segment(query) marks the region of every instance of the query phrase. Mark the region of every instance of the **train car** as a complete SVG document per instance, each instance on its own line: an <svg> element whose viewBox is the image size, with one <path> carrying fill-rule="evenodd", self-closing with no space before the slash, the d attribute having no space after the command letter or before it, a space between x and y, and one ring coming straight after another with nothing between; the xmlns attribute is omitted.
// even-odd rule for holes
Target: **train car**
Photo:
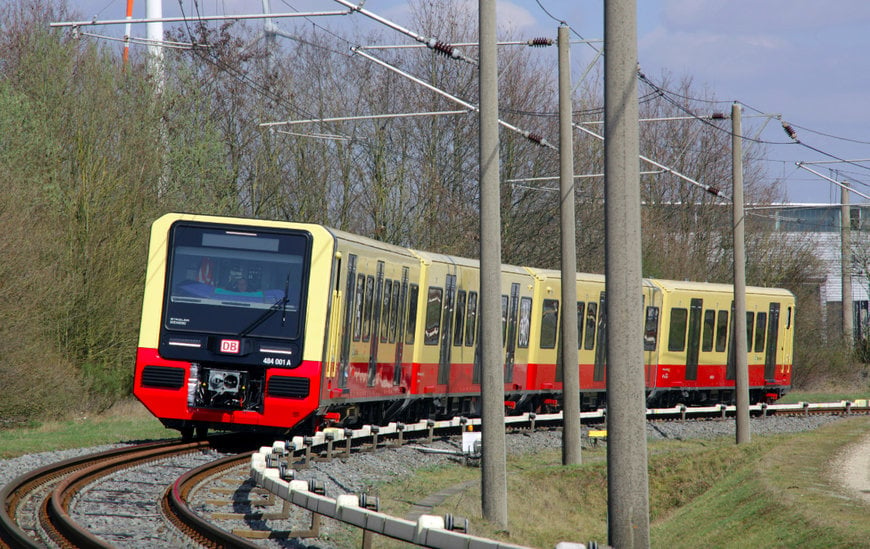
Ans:
<svg viewBox="0 0 870 549"><path fill-rule="evenodd" d="M733 401L736 376L733 339L733 286L721 284L651 280L662 294L661 319L662 331L665 336L659 345L654 378L647 381L654 401L663 405L686 404L705 404ZM792 293L782 289L746 287L746 322L750 400L755 403L776 400L790 388L793 347L795 299Z"/></svg>
<svg viewBox="0 0 870 549"><path fill-rule="evenodd" d="M185 214L168 214L153 222L133 392L161 422L189 437L210 429L311 432L326 425L348 425L480 413L479 298L479 265L477 261L394 246L319 225ZM584 409L606 405L606 332L604 276L578 274L576 305L561 306L561 273L504 264L501 275L505 406L508 413L558 408L561 399L560 316L568 311L578 314L579 380ZM650 403L701 403L733 400L733 362L720 348L721 315L727 311L730 286L647 280L643 281L645 372ZM789 386L794 301L789 292L752 288L747 291L752 317L750 378L755 399L777 398Z"/></svg>

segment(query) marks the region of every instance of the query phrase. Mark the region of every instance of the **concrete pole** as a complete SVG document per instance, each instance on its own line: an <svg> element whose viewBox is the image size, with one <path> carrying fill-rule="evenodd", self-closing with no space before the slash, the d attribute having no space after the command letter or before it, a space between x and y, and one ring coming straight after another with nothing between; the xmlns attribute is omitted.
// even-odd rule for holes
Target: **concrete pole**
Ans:
<svg viewBox="0 0 870 549"><path fill-rule="evenodd" d="M163 38L163 21L153 21L146 24L147 29L146 34L149 41L148 56L148 71L154 83L155 99L162 111L162 96L165 86L164 64L162 44ZM160 179L157 183L157 193L158 197L164 196L169 186L170 174L165 152L167 150L168 134L165 122L161 116L159 134L162 166ZM162 0L146 0L146 19L159 19L163 18L162 9Z"/></svg>
<svg viewBox="0 0 870 549"><path fill-rule="evenodd" d="M561 266L562 279L561 292L562 308L561 334L563 401L562 405L564 422L562 446L562 465L581 464L581 435L578 354L577 343L576 272L575 195L573 163L572 94L571 88L569 26L561 25L558 29L559 104L560 122L560 158Z"/></svg>
<svg viewBox="0 0 870 549"><path fill-rule="evenodd" d="M851 221L848 183L844 182L841 188L841 263L842 315L843 341L852 349L854 343L851 269L852 258L851 247Z"/></svg>
<svg viewBox="0 0 870 549"><path fill-rule="evenodd" d="M499 172L498 98L495 0L479 0L479 32L480 50L479 73L480 101L479 119L480 129L479 143L480 153L480 249L481 339L479 343L481 351L482 435L482 511L486 519L506 529L508 523L504 418L504 361L501 332L501 240Z"/></svg>
<svg viewBox="0 0 870 549"><path fill-rule="evenodd" d="M637 90L637 15L636 0L609 0L604 4L605 98L605 188L607 351L608 445L607 452L608 474L608 527L609 545L623 549L649 547L649 494L647 468L646 418L643 341L643 310L642 301L638 99Z"/></svg>
<svg viewBox="0 0 870 549"><path fill-rule="evenodd" d="M158 93L162 92L164 86L163 65L163 50L160 44L163 40L163 23L159 21L147 23L147 38L149 42L149 67L151 74L155 81L155 86ZM162 0L146 0L146 19L162 19Z"/></svg>
<svg viewBox="0 0 870 549"><path fill-rule="evenodd" d="M749 398L748 355L746 333L746 286L745 277L744 216L743 164L742 159L742 127L741 106L735 102L732 106L732 168L733 190L733 243L734 317L733 321L735 353L734 354L736 378L735 382L736 404L736 444L751 442L751 434L749 418Z"/></svg>

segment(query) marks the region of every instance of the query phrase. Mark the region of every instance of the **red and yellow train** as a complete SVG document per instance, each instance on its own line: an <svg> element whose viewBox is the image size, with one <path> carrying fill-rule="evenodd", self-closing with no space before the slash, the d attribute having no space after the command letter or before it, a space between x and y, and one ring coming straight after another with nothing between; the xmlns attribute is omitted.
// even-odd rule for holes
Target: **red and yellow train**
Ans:
<svg viewBox="0 0 870 549"><path fill-rule="evenodd" d="M188 435L211 428L311 432L326 424L382 423L458 414L475 415L480 407L480 363L477 351L479 287L478 261L394 246L319 225L185 214L167 214L153 223L133 393L166 425ZM729 285L644 279L643 286L645 373L649 406L705 404L734 401L735 376L732 344L733 288ZM561 303L560 272L506 265L502 267L502 322L506 410L510 413L558 409L562 390L558 324L567 307ZM755 402L777 399L790 387L795 301L787 290L752 287L746 289L750 399ZM602 275L577 275L577 302L566 309L577 316L581 405L585 410L606 405L605 320L605 281Z"/></svg>

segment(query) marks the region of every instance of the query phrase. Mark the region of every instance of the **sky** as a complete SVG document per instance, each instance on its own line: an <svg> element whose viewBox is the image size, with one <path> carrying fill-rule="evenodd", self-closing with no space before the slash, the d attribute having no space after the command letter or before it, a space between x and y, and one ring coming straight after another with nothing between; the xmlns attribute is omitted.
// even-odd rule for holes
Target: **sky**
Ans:
<svg viewBox="0 0 870 549"><path fill-rule="evenodd" d="M694 87L722 102L710 110L729 112L734 100L744 105L743 132L767 142L767 175L782 181L790 202L839 204L841 189L824 178L846 181L859 192L851 195L851 203L870 203L870 181L870 14L870 3L865 0L729 0L638 0L638 58L641 69L653 82L661 82L665 74L675 81L690 77ZM574 32L587 39L603 39L603 0L497 0L498 27L524 38L555 36L559 20L568 24ZM86 19L124 19L127 0L67 0ZM260 13L266 3L240 0L198 0L200 14ZM366 0L364 8L412 30L407 0ZM340 10L343 6L326 0L271 0L271 12ZM572 46L572 60L578 77L593 50L580 44ZM163 2L163 16L180 15L178 1ZM135 0L133 17L145 17L145 0ZM781 127L783 120L794 129L801 144L793 142ZM194 13L193 0L182 0L188 13ZM451 0L468 4L476 10L478 0ZM110 32L104 26L100 32L123 34L122 27ZM134 35L145 36L144 27L133 30ZM798 162L822 175L817 175L797 166ZM396 32L396 44L404 38Z"/></svg>

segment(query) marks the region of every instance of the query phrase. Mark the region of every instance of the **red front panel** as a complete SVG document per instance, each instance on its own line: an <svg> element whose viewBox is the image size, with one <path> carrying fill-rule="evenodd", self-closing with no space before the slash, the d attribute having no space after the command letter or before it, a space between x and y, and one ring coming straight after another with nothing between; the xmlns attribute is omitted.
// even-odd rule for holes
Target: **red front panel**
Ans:
<svg viewBox="0 0 870 549"><path fill-rule="evenodd" d="M304 360L299 367L292 369L271 368L266 371L266 387L274 376L288 376L308 378L310 385L307 397L301 398L271 397L266 394L263 398L263 412L236 410L217 410L202 408L193 408L188 406L188 384L190 380L190 363L162 359L155 349L138 348L134 384L134 394L148 409L151 413L161 419L169 419L234 424L291 429L317 409L320 386L320 363ZM142 379L143 369L147 366L156 366L182 369L184 373L182 386L177 388L143 386Z"/></svg>

